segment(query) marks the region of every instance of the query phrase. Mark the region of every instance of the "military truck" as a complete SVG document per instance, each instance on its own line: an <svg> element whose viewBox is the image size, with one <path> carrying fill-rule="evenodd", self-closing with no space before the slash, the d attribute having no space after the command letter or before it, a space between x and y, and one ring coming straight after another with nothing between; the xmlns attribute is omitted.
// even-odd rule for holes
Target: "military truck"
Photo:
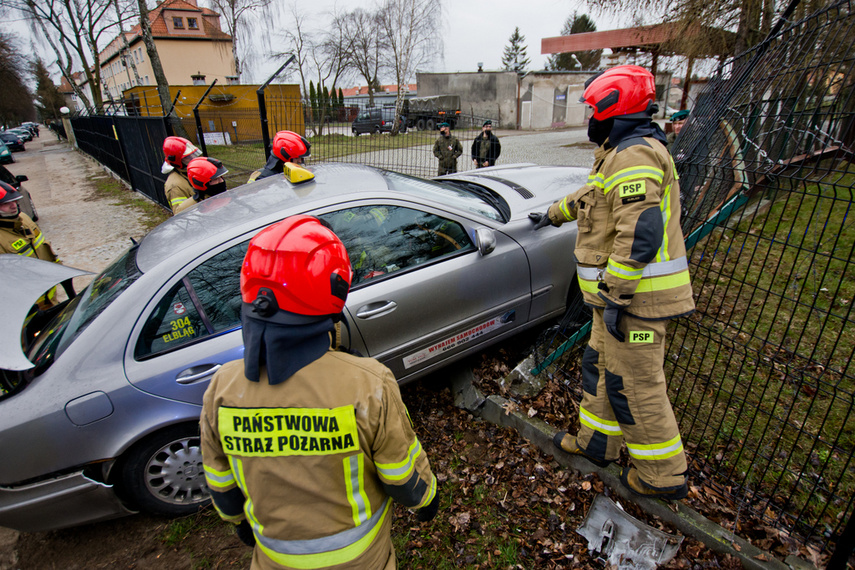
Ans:
<svg viewBox="0 0 855 570"><path fill-rule="evenodd" d="M454 128L459 118L461 112L460 95L436 95L435 96L417 97L405 99L403 113L407 118L407 125L418 130L436 130L438 123L447 122Z"/></svg>

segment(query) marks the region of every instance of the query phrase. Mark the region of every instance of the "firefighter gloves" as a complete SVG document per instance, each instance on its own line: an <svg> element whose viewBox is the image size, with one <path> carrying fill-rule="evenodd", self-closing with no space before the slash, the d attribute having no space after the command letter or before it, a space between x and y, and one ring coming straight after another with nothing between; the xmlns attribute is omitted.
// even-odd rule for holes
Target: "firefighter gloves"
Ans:
<svg viewBox="0 0 855 570"><path fill-rule="evenodd" d="M422 508L417 511L417 518L420 522L424 522L431 521L436 515L438 511L439 505L439 493L437 492L432 500L429 504Z"/></svg>
<svg viewBox="0 0 855 570"><path fill-rule="evenodd" d="M546 226L552 225L551 219L550 219L548 214L542 213L533 212L529 214L529 217L535 224L533 229L536 231Z"/></svg>
<svg viewBox="0 0 855 570"><path fill-rule="evenodd" d="M237 537L247 546L254 547L256 543L255 537L252 529L249 523L245 519L237 525L236 530Z"/></svg>
<svg viewBox="0 0 855 570"><path fill-rule="evenodd" d="M625 335L619 330L619 324L623 311L621 308L612 305L608 305L604 308L603 321L608 332L619 342L625 342Z"/></svg>

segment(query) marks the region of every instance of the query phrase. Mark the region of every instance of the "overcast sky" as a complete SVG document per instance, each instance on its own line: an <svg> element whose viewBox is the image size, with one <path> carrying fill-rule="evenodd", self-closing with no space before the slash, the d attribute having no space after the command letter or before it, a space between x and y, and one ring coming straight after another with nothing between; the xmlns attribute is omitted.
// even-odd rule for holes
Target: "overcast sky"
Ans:
<svg viewBox="0 0 855 570"><path fill-rule="evenodd" d="M525 39L527 54L531 61L529 70L543 69L548 56L540 54L542 38L558 36L567 17L575 11L585 14L584 0L520 0L515 2L494 0L444 0L444 61L437 61L434 69L426 70L440 72L477 71L477 64L482 61L485 70L500 70L503 51L517 25ZM349 10L359 7L374 8L378 0L312 0L311 5L305 0L300 0L299 7L316 26L324 26L336 6ZM252 80L260 83L276 70L278 64L262 56L257 58ZM21 47L27 48L31 45L29 32L22 22L7 22L20 39ZM613 29L617 26L605 18L591 15L599 30ZM47 46L42 41L38 48L47 63L56 60ZM59 82L59 72L53 65L54 79ZM199 5L206 5L205 0L200 0ZM351 82L362 84L357 79Z"/></svg>

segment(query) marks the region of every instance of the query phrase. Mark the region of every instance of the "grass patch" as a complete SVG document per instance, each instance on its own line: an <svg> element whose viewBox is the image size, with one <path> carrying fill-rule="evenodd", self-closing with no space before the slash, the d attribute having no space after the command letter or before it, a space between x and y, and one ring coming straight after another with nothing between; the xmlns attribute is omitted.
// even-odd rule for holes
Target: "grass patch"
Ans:
<svg viewBox="0 0 855 570"><path fill-rule="evenodd" d="M855 441L855 367L852 361L855 344L855 320L851 309L855 291L855 266L850 259L855 246L850 213L855 175L845 174L831 181L786 179L791 186L751 201L740 215L734 215L690 251L698 312L686 322L679 322L668 353L668 374L683 436L707 473L748 507L780 525L814 537L836 529L855 490L855 474L850 468Z"/></svg>
<svg viewBox="0 0 855 570"><path fill-rule="evenodd" d="M139 221L147 231L149 231L170 217L169 213L160 205L131 191L122 183L110 176L92 176L88 179L93 183L96 189L95 194L98 198L105 198L111 200L114 205L124 206L136 209L141 214Z"/></svg>

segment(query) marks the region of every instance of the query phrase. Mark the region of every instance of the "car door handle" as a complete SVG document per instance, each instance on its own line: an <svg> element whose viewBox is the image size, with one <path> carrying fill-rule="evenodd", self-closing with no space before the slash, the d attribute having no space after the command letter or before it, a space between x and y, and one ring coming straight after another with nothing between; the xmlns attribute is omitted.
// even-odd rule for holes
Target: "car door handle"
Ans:
<svg viewBox="0 0 855 570"><path fill-rule="evenodd" d="M357 312L357 317L365 319L374 317L386 312L389 312L395 309L398 305L393 301L385 301L378 303L374 303L361 307Z"/></svg>
<svg viewBox="0 0 855 570"><path fill-rule="evenodd" d="M184 385L191 384L207 377L212 376L215 372L221 368L222 364L214 364L212 365L203 365L189 368L181 372L176 378L176 382Z"/></svg>

